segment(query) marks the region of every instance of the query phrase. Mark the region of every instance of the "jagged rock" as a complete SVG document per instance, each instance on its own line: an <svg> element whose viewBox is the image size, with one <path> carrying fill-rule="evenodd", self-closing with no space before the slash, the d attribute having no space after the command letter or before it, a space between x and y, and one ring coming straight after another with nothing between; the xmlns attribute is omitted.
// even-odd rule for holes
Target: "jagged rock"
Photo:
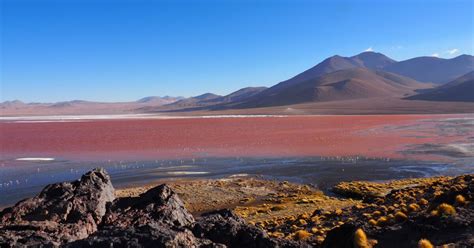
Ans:
<svg viewBox="0 0 474 248"><path fill-rule="evenodd" d="M117 228L113 226L107 226L97 232L86 239L77 241L66 245L66 247L147 247L217 247L224 247L226 246L215 244L209 240L196 238L190 230L186 229L176 230L168 226L163 226L155 223L133 227Z"/></svg>
<svg viewBox="0 0 474 248"><path fill-rule="evenodd" d="M56 246L63 243L85 238L97 230L97 228L106 212L106 204L114 200L114 189L111 183L109 175L102 169L95 169L82 176L80 180L48 185L43 190L38 196L21 201L14 206L3 210L0 214L0 243L9 246L22 246L47 245Z"/></svg>
<svg viewBox="0 0 474 248"><path fill-rule="evenodd" d="M189 229L194 224L194 218L185 208L183 203L178 196L167 185L163 184L151 189L137 197L130 197L117 199L109 207L99 231L90 236L86 239L69 244L68 247L98 247L106 245L122 247L194 247L207 246L213 243L204 239L197 239Z"/></svg>
<svg viewBox="0 0 474 248"><path fill-rule="evenodd" d="M203 215L196 223L193 230L194 234L199 237L210 239L211 241L224 244L229 247L265 248L268 247L310 247L302 243L287 240L271 238L262 230L248 224L240 217L236 215L230 210L218 210L220 211L211 212Z"/></svg>
<svg viewBox="0 0 474 248"><path fill-rule="evenodd" d="M341 226L336 228L335 228L328 232L328 233L322 245L320 246L323 248L331 248L335 247L342 248L354 248L354 236L355 232L357 229L357 227L351 224L345 224Z"/></svg>
<svg viewBox="0 0 474 248"><path fill-rule="evenodd" d="M115 200L110 207L104 218L104 225L112 225L116 227L122 227L137 226L155 223L177 227L184 227L192 225L195 222L193 217L186 209L183 203L176 193L173 192L167 185L163 184L151 189L137 197L128 197Z"/></svg>

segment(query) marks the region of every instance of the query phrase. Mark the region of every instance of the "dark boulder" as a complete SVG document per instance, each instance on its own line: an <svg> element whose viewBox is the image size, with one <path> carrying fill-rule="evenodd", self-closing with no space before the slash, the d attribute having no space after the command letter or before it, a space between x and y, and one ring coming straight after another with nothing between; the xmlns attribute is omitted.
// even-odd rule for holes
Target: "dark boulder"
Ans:
<svg viewBox="0 0 474 248"><path fill-rule="evenodd" d="M95 169L82 176L80 180L69 182L47 185L38 196L21 201L14 206L3 210L0 214L0 243L10 246L58 245L63 243L85 238L96 231L106 211L106 204L114 200L114 190L109 175L102 169Z"/></svg>
<svg viewBox="0 0 474 248"><path fill-rule="evenodd" d="M307 245L302 243L281 239L270 238L264 231L246 223L242 218L236 215L231 210L218 210L220 211L211 212L203 215L196 223L193 230L194 234L198 237L204 237L214 242L221 243L229 247L265 248L278 247L310 247Z"/></svg>
<svg viewBox="0 0 474 248"><path fill-rule="evenodd" d="M357 229L358 228L354 225L350 224L345 224L341 226L336 228L335 228L328 232L328 233L322 245L322 248L336 248L334 247L343 248L355 248L354 243L354 235Z"/></svg>
<svg viewBox="0 0 474 248"><path fill-rule="evenodd" d="M186 209L183 202L173 190L164 184L151 189L137 197L129 197L117 199L112 203L104 217L104 221L103 225L112 225L116 227L122 227L137 226L155 223L176 227L182 227L191 226L194 222L194 218Z"/></svg>
<svg viewBox="0 0 474 248"><path fill-rule="evenodd" d="M185 208L183 203L178 196L167 185L163 184L151 189L137 197L129 197L117 199L110 205L101 225L99 231L85 239L69 244L68 247L100 247L104 246L111 247L195 247L208 246L212 244L210 241L196 238L190 230L191 227L194 223L194 218Z"/></svg>

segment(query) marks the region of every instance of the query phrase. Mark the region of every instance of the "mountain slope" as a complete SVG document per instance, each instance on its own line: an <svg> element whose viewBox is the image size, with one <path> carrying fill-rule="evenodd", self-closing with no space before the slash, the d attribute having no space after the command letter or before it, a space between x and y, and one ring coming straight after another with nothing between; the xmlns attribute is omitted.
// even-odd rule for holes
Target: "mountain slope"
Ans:
<svg viewBox="0 0 474 248"><path fill-rule="evenodd" d="M171 108L181 108L196 107L210 105L206 103L206 102L214 99L222 97L222 96L211 93L207 93L193 97L186 98L166 105L164 106Z"/></svg>
<svg viewBox="0 0 474 248"><path fill-rule="evenodd" d="M337 71L355 68L361 68L378 69L388 65L397 61L391 59L384 55L380 53L370 52L365 52L351 57L344 57L337 55L331 57L326 59L320 63L313 67L285 81L279 83L277 87L284 88L296 84L300 83L307 80L313 79L326 74Z"/></svg>
<svg viewBox="0 0 474 248"><path fill-rule="evenodd" d="M449 59L445 59L434 57L419 57L395 63L390 64L384 67L383 70L401 75L412 78L421 82L431 82L441 84L449 82L473 70L474 70L474 56L466 55L462 55L455 58Z"/></svg>
<svg viewBox="0 0 474 248"><path fill-rule="evenodd" d="M166 96L162 97L158 96L148 96L150 97L145 97L140 99L135 102L140 103L153 103L161 105L168 104L184 99L183 97L176 97Z"/></svg>
<svg viewBox="0 0 474 248"><path fill-rule="evenodd" d="M448 83L440 86L429 91L421 94L410 97L407 99L414 100L419 100L442 101L465 102L474 102L474 71L471 72Z"/></svg>
<svg viewBox="0 0 474 248"><path fill-rule="evenodd" d="M238 90L229 94L225 96L220 97L204 101L205 102L207 103L220 104L239 101L245 100L267 89L267 87L247 87Z"/></svg>
<svg viewBox="0 0 474 248"><path fill-rule="evenodd" d="M316 102L344 100L378 97L400 97L414 94L416 89L431 87L431 85L418 82L408 78L394 74L381 71L373 71L363 68L351 68L353 69L340 70L312 79L288 86L277 85L266 90L245 102L236 106L241 107L256 107L273 106L294 104L306 102Z"/></svg>
<svg viewBox="0 0 474 248"><path fill-rule="evenodd" d="M392 64L396 63L398 62L380 53L372 52L364 52L362 53L349 58L356 63L361 67L363 67L375 70L380 70Z"/></svg>

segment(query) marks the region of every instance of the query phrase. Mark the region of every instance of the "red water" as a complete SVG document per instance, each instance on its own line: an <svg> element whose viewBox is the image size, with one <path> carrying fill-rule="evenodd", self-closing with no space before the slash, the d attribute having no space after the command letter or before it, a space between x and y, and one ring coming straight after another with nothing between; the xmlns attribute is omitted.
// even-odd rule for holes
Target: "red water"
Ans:
<svg viewBox="0 0 474 248"><path fill-rule="evenodd" d="M94 120L82 122L14 123L0 122L0 155L6 159L21 156L45 156L90 159L101 159L154 158L158 159L173 158L214 157L243 156L247 157L278 156L346 156L359 155L375 157L406 158L399 152L413 144L435 143L446 143L465 138L459 135L446 136L440 133L432 121L454 117L443 115L379 115L375 116L302 116L280 117L170 119L126 120Z"/></svg>

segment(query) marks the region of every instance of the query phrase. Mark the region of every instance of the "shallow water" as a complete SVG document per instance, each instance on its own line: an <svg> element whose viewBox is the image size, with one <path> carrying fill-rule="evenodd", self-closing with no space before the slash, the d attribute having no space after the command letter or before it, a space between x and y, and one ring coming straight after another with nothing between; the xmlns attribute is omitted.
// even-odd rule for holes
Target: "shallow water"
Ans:
<svg viewBox="0 0 474 248"><path fill-rule="evenodd" d="M1 161L0 172L0 206L7 206L27 197L31 197L40 192L42 188L48 184L59 182L76 180L84 173L96 167L104 167L111 176L113 184L116 188L134 185L141 185L160 180L171 180L181 178L219 178L239 174L247 174L251 176L260 176L271 179L286 180L299 183L309 183L325 189L340 181L361 180L382 180L443 175L454 175L466 173L474 173L474 158L462 159L452 163L440 162L375 159L359 157L299 157L277 158L247 158L235 157L233 158L217 158L178 160L130 161L102 161L90 162L66 160L38 161L25 160L19 161L14 159Z"/></svg>

